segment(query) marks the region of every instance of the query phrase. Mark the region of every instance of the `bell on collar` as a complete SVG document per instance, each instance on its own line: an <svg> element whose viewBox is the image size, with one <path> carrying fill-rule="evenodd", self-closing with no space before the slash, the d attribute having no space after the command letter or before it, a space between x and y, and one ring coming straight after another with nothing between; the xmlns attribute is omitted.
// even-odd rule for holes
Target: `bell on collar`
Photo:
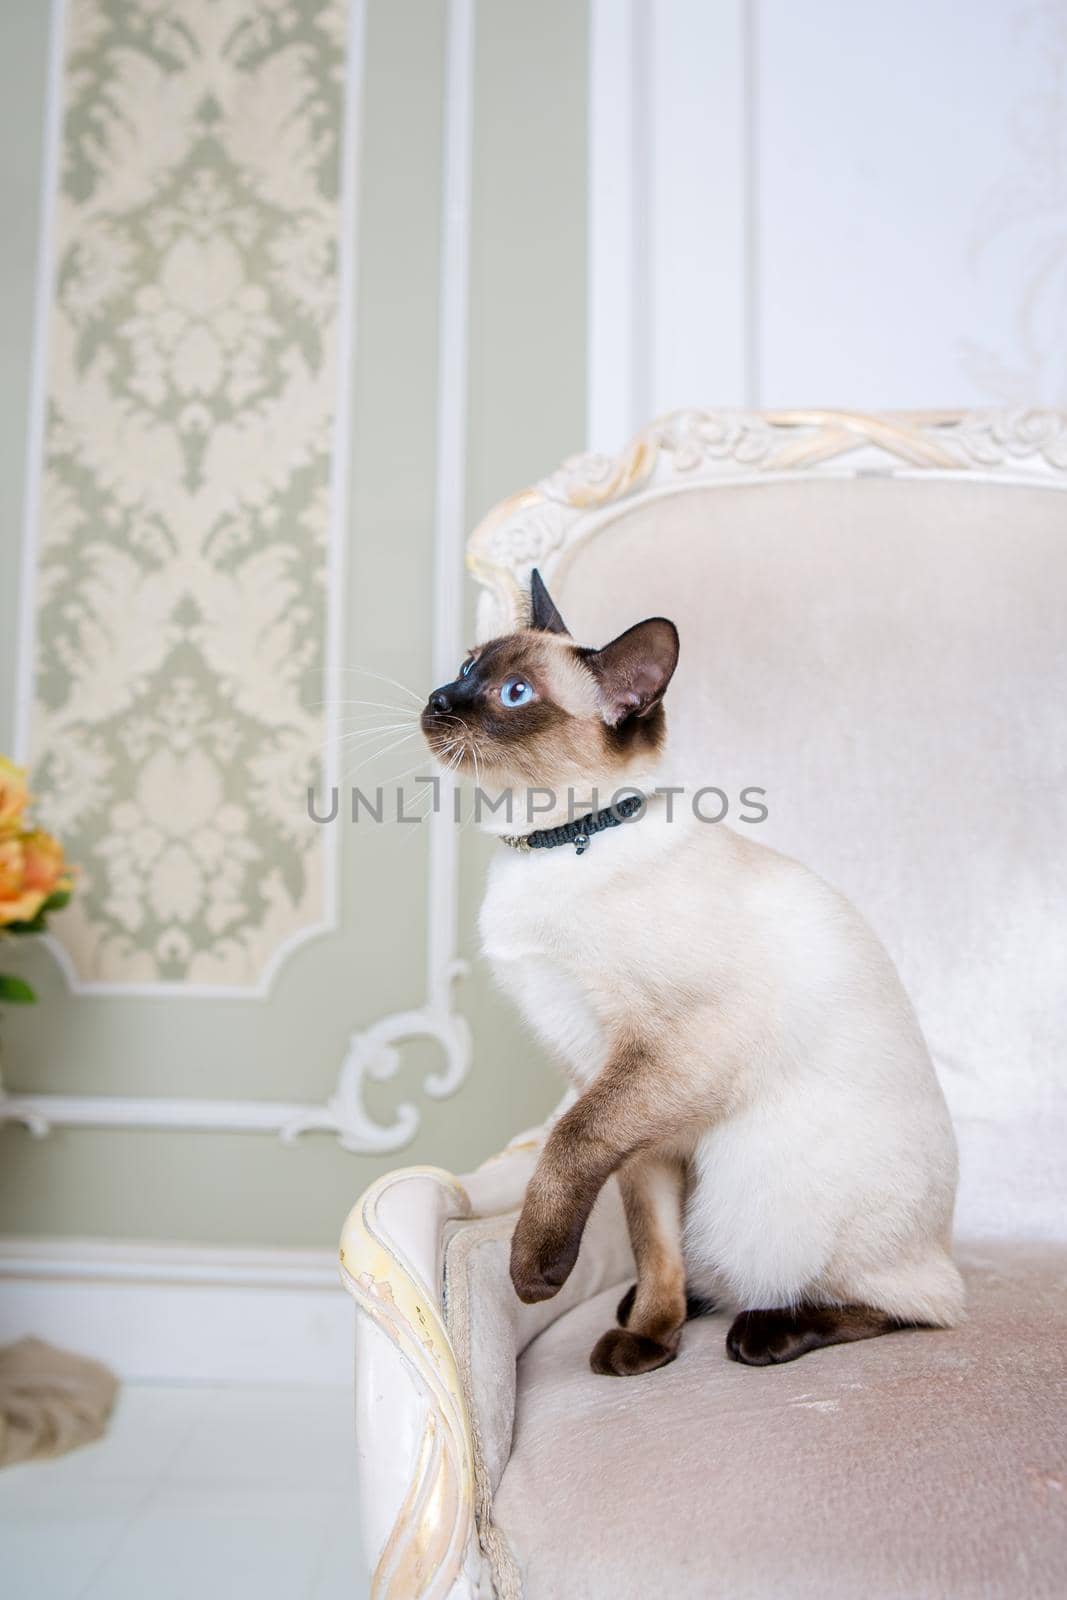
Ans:
<svg viewBox="0 0 1067 1600"><path fill-rule="evenodd" d="M579 833L574 837L575 852L577 856L581 856L585 851L589 843L589 839L587 835L583 833Z"/></svg>

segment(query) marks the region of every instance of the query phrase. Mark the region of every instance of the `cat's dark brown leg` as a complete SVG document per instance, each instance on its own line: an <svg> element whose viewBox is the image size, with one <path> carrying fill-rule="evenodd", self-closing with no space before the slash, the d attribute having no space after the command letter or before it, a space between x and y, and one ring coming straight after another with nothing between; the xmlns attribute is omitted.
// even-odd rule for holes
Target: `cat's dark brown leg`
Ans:
<svg viewBox="0 0 1067 1600"><path fill-rule="evenodd" d="M576 1260L585 1223L604 1181L629 1157L673 1137L702 1112L701 1086L688 1080L637 1040L622 1041L594 1082L551 1129L528 1187L523 1209L511 1240L511 1276L518 1297L530 1304L553 1296L566 1280Z"/></svg>
<svg viewBox="0 0 1067 1600"><path fill-rule="evenodd" d="M863 1305L819 1306L802 1304L798 1307L743 1311L736 1317L727 1335L726 1350L732 1359L745 1364L758 1366L785 1363L824 1346L873 1338L911 1325L892 1317L883 1311Z"/></svg>
<svg viewBox="0 0 1067 1600"><path fill-rule="evenodd" d="M717 1303L708 1297L687 1291L686 1298L686 1322L714 1313L717 1308ZM620 1326L626 1327L636 1297L637 1287L636 1283L628 1288L619 1301L616 1312L616 1319Z"/></svg>
<svg viewBox="0 0 1067 1600"><path fill-rule="evenodd" d="M591 1353L590 1364L596 1373L626 1376L649 1371L675 1359L687 1310L684 1265L681 1246L685 1175L681 1162L649 1156L633 1158L618 1174L639 1279L626 1305L625 1325L607 1330Z"/></svg>

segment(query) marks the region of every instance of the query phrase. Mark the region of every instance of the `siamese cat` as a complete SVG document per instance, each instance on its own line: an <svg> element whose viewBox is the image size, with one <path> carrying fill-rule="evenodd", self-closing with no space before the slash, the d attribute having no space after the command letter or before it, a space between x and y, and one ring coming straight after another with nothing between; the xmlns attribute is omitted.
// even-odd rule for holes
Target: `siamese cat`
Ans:
<svg viewBox="0 0 1067 1600"><path fill-rule="evenodd" d="M559 804L534 822L499 811L487 824L505 839L491 867L480 923L484 948L498 979L567 1071L578 1097L547 1135L512 1239L510 1270L516 1293L526 1303L552 1297L569 1277L596 1194L612 1173L621 1187L638 1277L590 1357L596 1373L632 1376L673 1360L687 1316L714 1303L738 1308L725 1344L730 1358L755 1366L785 1362L819 1347L917 1326L952 1326L964 1316L964 1287L949 1253L958 1162L951 1122L916 1018L888 953L849 901L801 865L654 792L668 781L664 699L678 660L678 631L662 617L642 621L599 650L575 644L535 570L529 626L473 650L454 681L431 693L421 719L433 752L475 775L486 793L553 790ZM604 812L578 823L624 786L648 797L641 813L621 822Z"/></svg>

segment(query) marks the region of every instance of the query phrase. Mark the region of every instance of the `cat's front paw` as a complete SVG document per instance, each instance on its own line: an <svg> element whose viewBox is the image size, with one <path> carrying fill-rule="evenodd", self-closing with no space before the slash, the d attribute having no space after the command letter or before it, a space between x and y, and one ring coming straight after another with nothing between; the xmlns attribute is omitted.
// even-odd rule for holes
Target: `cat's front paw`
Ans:
<svg viewBox="0 0 1067 1600"><path fill-rule="evenodd" d="M624 1327L617 1327L609 1330L599 1339L590 1356L590 1366L597 1375L634 1376L654 1370L673 1361L678 1353L677 1339L668 1344L631 1331Z"/></svg>
<svg viewBox="0 0 1067 1600"><path fill-rule="evenodd" d="M533 1304L553 1297L567 1280L577 1257L581 1236L563 1236L527 1221L524 1213L516 1227L512 1240L510 1263L510 1273L515 1292L523 1302Z"/></svg>

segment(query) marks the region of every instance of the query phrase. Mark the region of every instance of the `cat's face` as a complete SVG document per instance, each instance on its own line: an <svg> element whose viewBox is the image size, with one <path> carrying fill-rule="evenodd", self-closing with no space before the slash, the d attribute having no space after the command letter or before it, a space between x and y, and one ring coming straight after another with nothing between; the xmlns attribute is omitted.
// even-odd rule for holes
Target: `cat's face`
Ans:
<svg viewBox="0 0 1067 1600"><path fill-rule="evenodd" d="M497 788L544 787L560 789L592 780L621 782L652 764L666 734L662 700L678 659L678 636L673 624L660 617L641 622L598 651L575 645L536 571L531 582L531 626L481 645L466 659L455 679L432 692L420 718L424 736L437 759Z"/></svg>

